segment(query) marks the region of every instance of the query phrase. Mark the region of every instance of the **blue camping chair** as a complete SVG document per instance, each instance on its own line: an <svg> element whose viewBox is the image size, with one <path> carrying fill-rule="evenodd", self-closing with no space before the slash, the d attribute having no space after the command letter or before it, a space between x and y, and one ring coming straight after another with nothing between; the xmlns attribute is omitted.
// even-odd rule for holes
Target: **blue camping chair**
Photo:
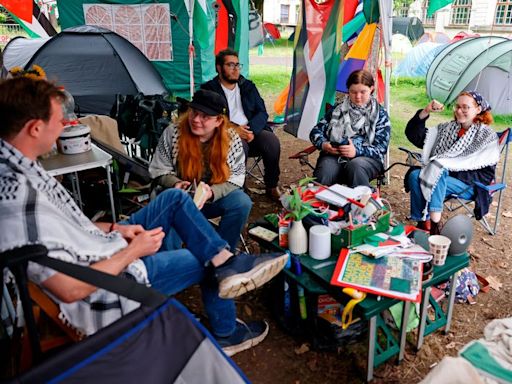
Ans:
<svg viewBox="0 0 512 384"><path fill-rule="evenodd" d="M476 221L491 235L495 235L498 228L503 198L503 193L506 188L506 178L507 162L510 142L512 142L511 127L505 130L497 133L499 141L500 155L501 171L497 176L493 183L488 185L475 181L473 185L484 190L492 196L498 193L498 201L495 213L495 219L492 225L486 217ZM470 217L474 217L473 209L471 205L475 201L462 199L461 197L465 192L474 188L474 186L471 186L457 194L450 194L445 200L445 208L451 212L463 208ZM414 152L400 146L399 149L407 153L407 157L406 164L399 164L410 166L421 163L421 153Z"/></svg>
<svg viewBox="0 0 512 384"><path fill-rule="evenodd" d="M501 171L497 176L494 182L488 185L475 181L475 185L476 187L484 190L492 196L498 193L498 200L495 215L494 223L491 225L485 216L477 222L491 235L496 235L499 223L502 203L503 199L503 193L507 186L506 183L506 174L509 149L509 145L512 140L511 128L507 128L506 130L497 133L499 140ZM459 197L466 191L463 191L459 194L453 194L447 197L445 201L445 207L450 211L454 211L463 208L472 217L474 217L473 211L470 206L473 201L471 200L465 200Z"/></svg>

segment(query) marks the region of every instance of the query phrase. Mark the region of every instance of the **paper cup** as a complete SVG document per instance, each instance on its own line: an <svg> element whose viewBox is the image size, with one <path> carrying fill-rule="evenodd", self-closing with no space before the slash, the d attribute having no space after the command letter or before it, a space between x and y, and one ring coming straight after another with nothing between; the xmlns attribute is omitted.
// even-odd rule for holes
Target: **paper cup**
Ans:
<svg viewBox="0 0 512 384"><path fill-rule="evenodd" d="M437 266L441 266L445 264L446 259L451 242L451 241L448 237L440 235L433 235L428 238L429 244L429 249L433 256L433 264Z"/></svg>
<svg viewBox="0 0 512 384"><path fill-rule="evenodd" d="M331 233L329 227L322 225L315 225L310 228L309 233L309 254L313 259L322 260L330 257L331 253Z"/></svg>

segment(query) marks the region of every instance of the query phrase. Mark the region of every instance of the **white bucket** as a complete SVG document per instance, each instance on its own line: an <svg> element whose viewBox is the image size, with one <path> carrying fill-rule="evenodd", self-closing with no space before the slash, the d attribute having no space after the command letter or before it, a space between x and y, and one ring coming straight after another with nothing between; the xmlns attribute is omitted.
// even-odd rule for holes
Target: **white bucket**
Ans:
<svg viewBox="0 0 512 384"><path fill-rule="evenodd" d="M90 127L84 124L77 125L70 125L65 127L57 141L58 151L63 154L76 154L86 152L90 150L91 146Z"/></svg>

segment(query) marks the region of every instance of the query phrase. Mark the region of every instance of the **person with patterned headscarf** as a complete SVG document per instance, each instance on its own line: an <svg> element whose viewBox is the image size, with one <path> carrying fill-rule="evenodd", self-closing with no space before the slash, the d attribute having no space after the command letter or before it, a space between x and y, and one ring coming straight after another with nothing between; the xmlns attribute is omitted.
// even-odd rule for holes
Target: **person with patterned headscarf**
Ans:
<svg viewBox="0 0 512 384"><path fill-rule="evenodd" d="M490 104L478 93L473 91L459 93L454 106L454 120L426 129L425 123L432 111L440 111L445 107L434 99L423 109L418 111L408 123L405 132L408 139L419 148L423 148L421 169L412 169L405 178L406 187L411 193L411 218L418 221L418 228L429 229L431 234L439 234L443 202L448 195L455 193L459 194L461 198L475 201L475 218L480 219L488 212L490 201L489 193L474 187L474 181L489 185L494 179L496 165L499 159L498 137L493 129L489 126L493 121Z"/></svg>
<svg viewBox="0 0 512 384"><path fill-rule="evenodd" d="M372 74L366 70L358 70L351 73L347 80L348 96L340 103L334 106L319 122L310 132L310 139L314 146L321 151L313 176L322 184L329 185L340 183L353 187L361 185L370 186L370 181L383 172L385 155L386 155L390 139L391 126L387 112L377 101L373 95L374 87L374 80Z"/></svg>

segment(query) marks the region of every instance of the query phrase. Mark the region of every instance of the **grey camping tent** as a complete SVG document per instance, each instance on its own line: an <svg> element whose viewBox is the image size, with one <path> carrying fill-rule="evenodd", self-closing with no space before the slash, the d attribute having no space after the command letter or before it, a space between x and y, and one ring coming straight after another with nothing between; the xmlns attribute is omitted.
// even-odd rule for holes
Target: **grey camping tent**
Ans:
<svg viewBox="0 0 512 384"><path fill-rule="evenodd" d="M412 43L420 39L420 37L424 34L424 30L423 25L420 19L416 17L393 17L392 26L392 33L395 34L399 33L407 37Z"/></svg>
<svg viewBox="0 0 512 384"><path fill-rule="evenodd" d="M49 80L54 80L72 94L80 113L108 114L115 101L115 94L130 94L134 95L140 92L149 95L163 94L167 92L160 75L143 53L126 39L109 30L92 26L80 26L67 29L49 39L37 39L15 38L8 43L4 51L4 65L9 69L16 65L26 69L36 64L42 67L45 71Z"/></svg>
<svg viewBox="0 0 512 384"><path fill-rule="evenodd" d="M512 114L512 40L497 36L484 36L486 37L466 38L448 45L436 56L429 69L426 80L427 94L443 103L448 104L452 103L460 92L467 90L475 90L481 93L490 103L493 109L493 113L500 114Z"/></svg>

